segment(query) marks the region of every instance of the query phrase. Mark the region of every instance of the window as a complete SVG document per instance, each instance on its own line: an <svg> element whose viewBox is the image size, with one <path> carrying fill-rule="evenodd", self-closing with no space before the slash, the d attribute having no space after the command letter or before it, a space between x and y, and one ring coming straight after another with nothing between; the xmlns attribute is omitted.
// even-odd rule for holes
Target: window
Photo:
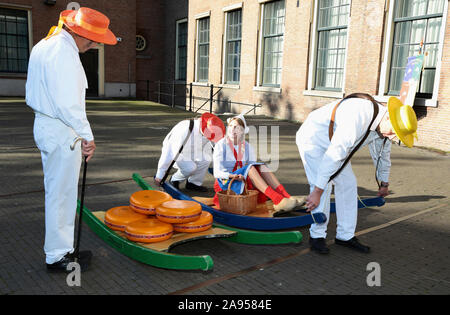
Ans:
<svg viewBox="0 0 450 315"><path fill-rule="evenodd" d="M285 19L285 2L284 1L277 1L265 3L263 5L262 28L261 50L262 54L262 78L261 82L262 86L276 87L280 87L281 79L282 62Z"/></svg>
<svg viewBox="0 0 450 315"><path fill-rule="evenodd" d="M350 4L350 0L319 0L319 4L317 18L317 29L318 39L315 74L315 89L322 90L341 91L343 87L345 60L345 56L347 40L347 30Z"/></svg>
<svg viewBox="0 0 450 315"><path fill-rule="evenodd" d="M208 82L209 58L209 32L210 18L206 17L198 20L198 34L197 38L198 42L197 63L197 82Z"/></svg>
<svg viewBox="0 0 450 315"><path fill-rule="evenodd" d="M242 18L242 10L237 10L235 11L227 12L226 19L226 42L225 47L226 51L225 62L225 84L238 84L240 80L240 71L241 49Z"/></svg>
<svg viewBox="0 0 450 315"><path fill-rule="evenodd" d="M176 56L176 72L175 76L176 80L181 80L186 81L187 51L187 35L188 25L186 20L182 20L177 22Z"/></svg>
<svg viewBox="0 0 450 315"><path fill-rule="evenodd" d="M0 72L15 73L26 73L28 64L29 52L28 23L28 12L24 10L18 10L6 8L0 8Z"/></svg>
<svg viewBox="0 0 450 315"><path fill-rule="evenodd" d="M445 0L400 0L395 2L393 23L394 31L388 89L387 95L399 95L403 79L408 57L419 54L421 47L421 43L423 43L422 52L426 53L423 69L418 86L417 97L427 98L431 98L433 93L437 62L439 50Z"/></svg>

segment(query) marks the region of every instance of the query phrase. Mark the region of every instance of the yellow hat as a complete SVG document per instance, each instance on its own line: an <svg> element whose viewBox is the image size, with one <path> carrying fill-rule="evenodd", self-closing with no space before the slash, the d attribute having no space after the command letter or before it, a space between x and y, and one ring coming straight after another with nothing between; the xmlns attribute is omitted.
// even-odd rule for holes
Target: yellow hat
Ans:
<svg viewBox="0 0 450 315"><path fill-rule="evenodd" d="M390 121L393 128L398 138L408 147L412 147L414 144L414 137L416 137L417 123L417 118L415 113L411 106L403 105L399 99L395 97L390 97L388 101L388 109Z"/></svg>

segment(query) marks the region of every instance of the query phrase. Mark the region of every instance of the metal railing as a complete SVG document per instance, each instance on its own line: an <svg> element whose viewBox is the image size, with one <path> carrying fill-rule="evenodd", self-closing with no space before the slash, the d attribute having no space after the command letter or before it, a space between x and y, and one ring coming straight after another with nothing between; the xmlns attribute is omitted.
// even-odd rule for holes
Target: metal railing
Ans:
<svg viewBox="0 0 450 315"><path fill-rule="evenodd" d="M142 98L175 107L183 107L188 111L194 112L205 111L214 112L220 114L230 112L233 105L245 106L251 108L243 114L251 113L256 114L256 109L263 106L260 104L252 104L232 101L230 95L233 94L234 89L223 87L218 87L211 84L200 85L191 83L187 84L183 82L177 81L168 82L162 81L152 81L146 80L144 81L138 81L137 94Z"/></svg>

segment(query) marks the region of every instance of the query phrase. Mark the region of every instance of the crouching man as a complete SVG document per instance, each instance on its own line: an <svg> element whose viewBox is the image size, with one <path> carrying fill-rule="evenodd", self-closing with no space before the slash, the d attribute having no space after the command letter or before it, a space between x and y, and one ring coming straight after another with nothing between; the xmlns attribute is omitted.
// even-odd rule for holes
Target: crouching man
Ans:
<svg viewBox="0 0 450 315"><path fill-rule="evenodd" d="M170 182L178 189L181 182L186 181L186 189L195 191L206 192L207 188L202 185L204 180L205 175L212 159L212 155L213 143L217 142L224 137L225 131L225 127L221 119L214 115L209 113L204 113L200 118L193 120L184 120L175 125L166 137L163 142L162 150L158 165L158 169L155 178L155 182L160 185L165 179L169 173L172 163L178 171L172 175Z"/></svg>
<svg viewBox="0 0 450 315"><path fill-rule="evenodd" d="M331 103L311 112L296 134L296 142L310 187L310 193L305 204L312 213L323 212L329 219L332 184L335 186L336 212L337 220L336 243L365 253L369 252L370 248L360 243L354 235L357 221L357 182L349 162L352 155L361 147L383 138L392 140L398 137L408 148L413 146L415 133L417 129L417 119L412 107L402 104L395 96L389 99L387 107L377 103L371 95L360 93L354 93L337 102ZM310 228L310 244L312 249L323 254L330 252L325 242L328 220L323 224L312 224ZM382 182L379 188L378 195L383 196L387 194L387 183L383 183L383 178L379 178ZM386 149L390 151L390 146L381 149ZM390 161L386 164L390 167Z"/></svg>

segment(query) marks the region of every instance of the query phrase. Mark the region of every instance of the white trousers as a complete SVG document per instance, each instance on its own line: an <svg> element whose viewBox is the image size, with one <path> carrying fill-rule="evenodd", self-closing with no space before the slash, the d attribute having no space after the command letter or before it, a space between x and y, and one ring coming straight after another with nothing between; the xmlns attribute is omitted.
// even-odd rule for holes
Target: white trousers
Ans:
<svg viewBox="0 0 450 315"><path fill-rule="evenodd" d="M179 170L175 173L174 173L171 179L173 181L181 181L188 180L189 182L198 186L202 185L207 171L211 161L178 161L173 165Z"/></svg>
<svg viewBox="0 0 450 315"><path fill-rule="evenodd" d="M310 231L310 237L315 238L326 238L327 234L327 227L330 215L330 201L332 190L332 186L334 186L337 222L336 238L345 241L353 238L356 229L358 208L357 181L351 167L350 161L339 174L332 181L327 184L321 197L320 203L318 207L311 212L318 213L322 212L327 216L327 221L322 224L311 224ZM319 165L325 152L317 148L310 145L305 145L297 142L298 147L308 181L310 185L310 193L314 190L313 182L316 176Z"/></svg>
<svg viewBox="0 0 450 315"><path fill-rule="evenodd" d="M74 250L74 226L76 213L78 189L78 184L81 162L81 143L78 142L73 152L70 147L77 135L72 129L64 124L60 120L56 119L36 113L34 125L34 138L37 146L41 152L44 177L45 197L45 236L44 251L46 255L46 263L51 264L60 260L65 254Z"/></svg>

